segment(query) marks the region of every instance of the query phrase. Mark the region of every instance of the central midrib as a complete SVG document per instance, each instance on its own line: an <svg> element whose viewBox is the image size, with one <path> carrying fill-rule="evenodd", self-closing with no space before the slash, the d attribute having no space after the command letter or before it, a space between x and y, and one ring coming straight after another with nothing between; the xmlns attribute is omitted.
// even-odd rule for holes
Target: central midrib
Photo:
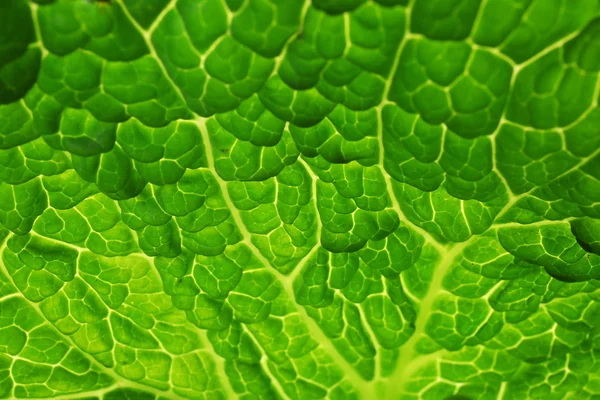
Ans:
<svg viewBox="0 0 600 400"><path fill-rule="evenodd" d="M382 393L384 399L398 399L402 392L404 385L414 372L410 367L420 358L416 351L416 344L426 335L425 328L431 314L434 309L435 300L443 290L443 281L447 274L455 259L462 251L469 241L446 247L446 251L439 253L439 260L434 271L433 277L426 294L418 305L417 318L415 322L415 331L405 343L399 348L400 352L400 356L397 362L397 368L393 374L386 380L384 387L384 393Z"/></svg>

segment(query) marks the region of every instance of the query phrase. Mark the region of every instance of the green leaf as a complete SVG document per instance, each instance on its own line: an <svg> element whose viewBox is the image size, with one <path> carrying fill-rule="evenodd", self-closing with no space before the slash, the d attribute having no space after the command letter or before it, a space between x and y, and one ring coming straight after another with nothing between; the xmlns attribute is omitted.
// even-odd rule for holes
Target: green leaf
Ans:
<svg viewBox="0 0 600 400"><path fill-rule="evenodd" d="M600 399L600 3L595 0L6 0L0 3L0 399L193 400L197 399L594 400Z"/></svg>

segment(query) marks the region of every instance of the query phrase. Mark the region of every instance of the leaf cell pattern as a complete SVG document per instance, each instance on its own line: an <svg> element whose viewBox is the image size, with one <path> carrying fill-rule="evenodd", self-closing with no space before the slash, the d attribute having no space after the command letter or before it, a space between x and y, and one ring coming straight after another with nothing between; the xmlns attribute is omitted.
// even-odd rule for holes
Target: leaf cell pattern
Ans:
<svg viewBox="0 0 600 400"><path fill-rule="evenodd" d="M0 398L108 400L233 399L563 400L600 399L600 2L590 0L2 0L0 12Z"/></svg>

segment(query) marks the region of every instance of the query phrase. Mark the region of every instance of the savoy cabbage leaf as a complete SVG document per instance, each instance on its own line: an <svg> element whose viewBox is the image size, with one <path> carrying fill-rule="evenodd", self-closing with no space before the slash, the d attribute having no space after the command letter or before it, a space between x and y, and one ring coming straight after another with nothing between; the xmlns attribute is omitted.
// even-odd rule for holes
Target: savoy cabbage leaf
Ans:
<svg viewBox="0 0 600 400"><path fill-rule="evenodd" d="M1 0L0 17L0 398L135 400L165 399L420 399L441 400L600 399L600 1L585 0Z"/></svg>

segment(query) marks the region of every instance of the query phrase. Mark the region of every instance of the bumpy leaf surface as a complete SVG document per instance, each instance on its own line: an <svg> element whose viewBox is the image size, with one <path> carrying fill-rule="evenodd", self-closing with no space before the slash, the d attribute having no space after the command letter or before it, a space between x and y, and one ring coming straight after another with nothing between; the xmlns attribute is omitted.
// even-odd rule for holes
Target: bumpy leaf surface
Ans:
<svg viewBox="0 0 600 400"><path fill-rule="evenodd" d="M0 17L0 398L135 400L200 399L336 399L525 400L600 399L600 9L599 0L1 0Z"/></svg>

